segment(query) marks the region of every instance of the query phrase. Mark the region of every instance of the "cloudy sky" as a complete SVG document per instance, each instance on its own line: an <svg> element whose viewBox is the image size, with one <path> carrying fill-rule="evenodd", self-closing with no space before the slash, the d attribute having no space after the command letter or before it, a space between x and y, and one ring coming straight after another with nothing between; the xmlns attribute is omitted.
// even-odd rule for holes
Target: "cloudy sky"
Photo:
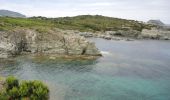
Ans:
<svg viewBox="0 0 170 100"><path fill-rule="evenodd" d="M170 24L170 0L0 0L0 9L4 9L16 11L24 14L28 16L38 16L55 17L68 16L83 15L88 14L97 15L95 14L101 15L115 17L121 18L132 19L143 21L146 21L150 19L159 19L166 23Z"/></svg>

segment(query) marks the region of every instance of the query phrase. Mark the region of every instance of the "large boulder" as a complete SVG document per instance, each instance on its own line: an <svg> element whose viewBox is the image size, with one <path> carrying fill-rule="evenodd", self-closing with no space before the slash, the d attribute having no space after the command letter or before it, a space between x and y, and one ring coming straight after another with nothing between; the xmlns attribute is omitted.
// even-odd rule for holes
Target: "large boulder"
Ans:
<svg viewBox="0 0 170 100"><path fill-rule="evenodd" d="M69 33L66 31L61 30L57 29L53 29L43 32L39 32L35 30L31 29L16 29L16 30L5 32L0 32L0 58L5 58L23 53L40 54L49 54L68 55L89 55L96 56L101 55L99 51L95 46L95 44L88 41L85 38L75 34Z"/></svg>

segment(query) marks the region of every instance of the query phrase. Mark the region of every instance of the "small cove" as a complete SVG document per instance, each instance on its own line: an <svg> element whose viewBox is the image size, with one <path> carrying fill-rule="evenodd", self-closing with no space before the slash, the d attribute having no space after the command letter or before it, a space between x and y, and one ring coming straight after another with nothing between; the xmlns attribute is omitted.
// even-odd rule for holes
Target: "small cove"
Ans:
<svg viewBox="0 0 170 100"><path fill-rule="evenodd" d="M15 61L4 62L0 62L0 75L6 76L13 75L20 79L33 80L41 80L49 86L50 90L50 99L53 100L170 100L170 62L170 41L156 41L152 40L130 41L111 41L95 38L93 38L88 40L95 42L100 51L101 50L104 56L96 60L68 60L64 59L56 60L44 60L40 62L35 61L28 56L22 56L15 58Z"/></svg>

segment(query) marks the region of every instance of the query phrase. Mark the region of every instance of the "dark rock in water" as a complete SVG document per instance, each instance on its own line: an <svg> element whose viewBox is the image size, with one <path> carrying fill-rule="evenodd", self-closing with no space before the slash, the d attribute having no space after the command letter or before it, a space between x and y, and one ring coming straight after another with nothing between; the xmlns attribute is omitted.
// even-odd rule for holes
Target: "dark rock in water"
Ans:
<svg viewBox="0 0 170 100"><path fill-rule="evenodd" d="M0 58L6 58L24 53L39 54L47 54L70 55L86 55L97 56L101 55L97 48L96 48L95 44L88 41L85 38L75 34L70 34L72 33L67 34L65 31L58 29L48 30L48 32L40 33L35 30L31 29L16 29L16 30L5 32L0 32Z"/></svg>

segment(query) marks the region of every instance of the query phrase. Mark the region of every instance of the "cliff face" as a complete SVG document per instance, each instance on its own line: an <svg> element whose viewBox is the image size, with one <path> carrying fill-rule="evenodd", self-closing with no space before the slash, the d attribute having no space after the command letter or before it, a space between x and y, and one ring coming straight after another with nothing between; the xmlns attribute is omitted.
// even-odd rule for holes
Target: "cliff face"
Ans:
<svg viewBox="0 0 170 100"><path fill-rule="evenodd" d="M45 32L39 32L35 30L29 29L14 29L16 30L5 32L0 32L0 58L6 58L12 56L18 55L22 53L41 54L49 54L68 55L89 55L96 56L100 55L100 53L97 48L96 48L94 43L89 42L84 38L78 35L74 34L69 34L65 31L57 29L49 30Z"/></svg>

